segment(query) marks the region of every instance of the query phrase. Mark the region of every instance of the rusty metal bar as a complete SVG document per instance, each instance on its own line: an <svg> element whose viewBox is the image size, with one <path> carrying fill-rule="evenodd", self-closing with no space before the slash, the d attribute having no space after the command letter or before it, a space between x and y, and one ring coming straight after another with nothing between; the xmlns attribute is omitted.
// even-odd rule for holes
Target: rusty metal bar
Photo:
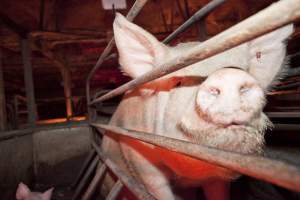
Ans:
<svg viewBox="0 0 300 200"><path fill-rule="evenodd" d="M172 33L166 38L162 41L167 44L168 43L171 41L181 33L183 32L193 24L198 21L209 13L216 8L224 3L227 0L213 0L203 7L192 16L179 27Z"/></svg>
<svg viewBox="0 0 300 200"><path fill-rule="evenodd" d="M105 59L109 54L114 46L115 42L114 43L114 38L112 38L105 49L104 50L101 55L98 59L97 62L93 68L88 75L86 82L86 94L87 102L89 105L90 99L90 83L91 79L96 71L103 63ZM126 17L129 21L131 21L136 17L147 2L149 0L136 0L134 4L130 10L129 11Z"/></svg>
<svg viewBox="0 0 300 200"><path fill-rule="evenodd" d="M97 155L93 160L86 172L75 191L74 196L73 194L72 200L80 199L79 198L80 194L84 187L86 185L89 178L94 171L99 161L99 157Z"/></svg>
<svg viewBox="0 0 300 200"><path fill-rule="evenodd" d="M143 75L123 85L103 96L92 101L90 105L106 100L121 94L140 85L158 78L210 57L246 42L271 31L294 21L300 17L300 5L299 0L285 0L272 4L272 5L251 17L204 42L175 58L167 61L150 72Z"/></svg>
<svg viewBox="0 0 300 200"><path fill-rule="evenodd" d="M300 168L286 163L282 161L274 160L266 157L242 154L226 151L225 151L210 147L176 139L166 137L158 135L124 129L119 127L101 124L90 124L93 126L108 131L111 133L129 137L146 142L165 148L169 150L178 152L199 159L206 161L213 164L219 165L237 172L263 180L293 190L300 192Z"/></svg>
<svg viewBox="0 0 300 200"><path fill-rule="evenodd" d="M150 194L147 191L143 186L134 179L126 174L123 170L122 170L112 161L104 154L98 145L94 142L92 142L92 146L94 147L102 161L106 164L115 175L124 183L138 199L149 200L155 200L155 198Z"/></svg>
<svg viewBox="0 0 300 200"><path fill-rule="evenodd" d="M30 127L35 127L37 117L36 115L37 113L35 100L34 85L32 71L31 55L30 42L28 38L22 38L21 40L21 44L22 58L24 65L24 75L26 94L27 102L28 118L28 122Z"/></svg>
<svg viewBox="0 0 300 200"><path fill-rule="evenodd" d="M0 47L0 132L3 131L5 131L7 128L7 120L6 103L5 91L4 82L3 74L2 63L2 50Z"/></svg>
<svg viewBox="0 0 300 200"><path fill-rule="evenodd" d="M119 179L115 184L112 189L109 193L105 200L115 200L118 196L118 195L121 191L123 187L123 185L121 181Z"/></svg>
<svg viewBox="0 0 300 200"><path fill-rule="evenodd" d="M82 200L89 200L94 193L96 188L103 177L105 173L106 169L107 171L107 166L105 164L101 164L103 165L97 170L96 175L95 175L87 189L82 198Z"/></svg>

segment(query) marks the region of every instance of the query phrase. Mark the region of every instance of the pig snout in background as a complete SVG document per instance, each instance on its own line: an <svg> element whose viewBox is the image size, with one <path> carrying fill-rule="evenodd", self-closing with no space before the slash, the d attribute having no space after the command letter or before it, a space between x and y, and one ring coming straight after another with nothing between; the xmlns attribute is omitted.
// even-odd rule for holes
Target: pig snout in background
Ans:
<svg viewBox="0 0 300 200"><path fill-rule="evenodd" d="M265 131L270 125L268 118L263 114L262 110L265 104L265 93L275 78L282 71L286 49L284 41L294 31L291 24L227 51L143 85L126 93L109 123L129 129L152 133L223 149L243 153L261 153L263 148ZM127 138L116 139L108 136L104 136L102 146L103 150L122 168L140 181L155 198L172 200L176 198L172 188L173 181L183 185L201 186L208 200L228 199L228 182L239 176L230 170L220 167L151 145ZM200 44L199 42L185 43L172 47L167 46L158 41L151 34L117 14L113 27L116 44L119 54L119 61L123 72L134 78L138 77L150 71L161 64Z"/></svg>
<svg viewBox="0 0 300 200"><path fill-rule="evenodd" d="M19 200L51 200L52 193L54 188L51 188L46 191L42 193L43 192L34 192L29 189L28 186L21 182L22 183L19 183L16 193L16 199Z"/></svg>

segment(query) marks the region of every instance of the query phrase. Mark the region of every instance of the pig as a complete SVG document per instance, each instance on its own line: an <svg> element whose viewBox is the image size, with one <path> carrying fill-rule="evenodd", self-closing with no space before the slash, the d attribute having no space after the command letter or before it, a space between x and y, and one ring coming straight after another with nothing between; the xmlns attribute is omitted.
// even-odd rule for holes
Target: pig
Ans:
<svg viewBox="0 0 300 200"><path fill-rule="evenodd" d="M286 48L285 41L293 31L293 25L288 25L232 49L140 86L135 89L126 92L110 122L111 125L123 127L126 129L147 132L234 152L249 154L260 154L263 150L265 130L271 126L271 122L262 111L266 102L265 93L285 67L285 60ZM236 172L199 160L136 140L123 137L118 138L112 134L103 136L102 147L105 153L127 173L137 180L156 198L160 200L170 200L178 198L172 190L174 184L186 187L193 186L201 186L208 200L229 199L229 182L239 176ZM175 58L183 52L188 51L201 43L197 42L182 43L174 47L167 46L160 42L152 35L140 27L128 21L122 15L117 14L113 25L115 40L119 55L119 61L122 71L131 77L136 78L148 72L168 60Z"/></svg>
<svg viewBox="0 0 300 200"><path fill-rule="evenodd" d="M33 192L29 189L27 185L21 182L22 183L19 183L16 193L16 199L19 200L50 200L52 195L53 189L55 188L51 188L49 189L43 193L39 192Z"/></svg>

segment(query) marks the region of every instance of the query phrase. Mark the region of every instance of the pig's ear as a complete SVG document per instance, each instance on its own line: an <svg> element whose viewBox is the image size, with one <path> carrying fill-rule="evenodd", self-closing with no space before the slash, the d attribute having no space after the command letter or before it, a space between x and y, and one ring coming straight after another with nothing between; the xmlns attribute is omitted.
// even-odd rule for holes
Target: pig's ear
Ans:
<svg viewBox="0 0 300 200"><path fill-rule="evenodd" d="M22 183L19 183L16 193L16 199L18 200L22 200L27 198L30 192L30 189L26 186L28 185L26 185L21 182Z"/></svg>
<svg viewBox="0 0 300 200"><path fill-rule="evenodd" d="M250 64L249 73L257 79L263 89L267 89L271 84L277 76L280 76L284 69L286 64L285 60L286 52L286 39L292 34L293 30L293 26L294 25L290 24L285 26L267 34L253 40L249 42L250 54Z"/></svg>
<svg viewBox="0 0 300 200"><path fill-rule="evenodd" d="M113 24L114 34L116 44L119 54L119 62L122 68L123 72L129 75L133 78L140 76L145 73L150 71L165 57L168 48L160 42L152 35L143 29L136 25L128 21L125 17L118 13L117 13Z"/></svg>
<svg viewBox="0 0 300 200"><path fill-rule="evenodd" d="M53 187L49 189L42 194L42 199L45 200L50 200L52 195L52 193L54 189Z"/></svg>

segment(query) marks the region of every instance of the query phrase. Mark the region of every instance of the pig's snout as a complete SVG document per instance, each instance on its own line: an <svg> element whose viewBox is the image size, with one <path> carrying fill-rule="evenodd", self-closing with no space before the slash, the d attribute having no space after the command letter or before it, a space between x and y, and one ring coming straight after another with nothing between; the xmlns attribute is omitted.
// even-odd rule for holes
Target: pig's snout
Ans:
<svg viewBox="0 0 300 200"><path fill-rule="evenodd" d="M260 114L265 103L264 92L257 83L255 79L242 70L234 69L222 69L211 75L199 88L196 98L196 105L197 111L201 118L206 121L217 125L221 127L238 126L245 126Z"/></svg>

